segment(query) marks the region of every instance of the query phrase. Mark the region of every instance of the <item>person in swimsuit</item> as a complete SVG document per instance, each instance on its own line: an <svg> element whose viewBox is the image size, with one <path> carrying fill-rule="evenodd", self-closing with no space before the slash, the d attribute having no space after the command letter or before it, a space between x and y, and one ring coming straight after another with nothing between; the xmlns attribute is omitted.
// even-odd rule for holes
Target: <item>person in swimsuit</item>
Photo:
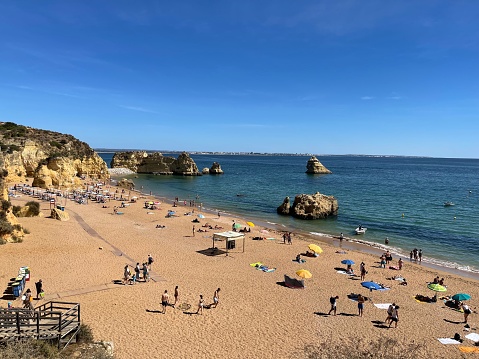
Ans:
<svg viewBox="0 0 479 359"><path fill-rule="evenodd" d="M213 304L210 306L216 308L219 302L219 296L220 288L216 288L218 289L214 292L213 300Z"/></svg>
<svg viewBox="0 0 479 359"><path fill-rule="evenodd" d="M178 288L180 287L176 286L175 287L174 295L175 301L173 305L173 308L175 308L179 298L179 292Z"/></svg>
<svg viewBox="0 0 479 359"><path fill-rule="evenodd" d="M162 313L165 314L166 312L166 308L169 304L169 296L167 291L166 289L161 298L162 309Z"/></svg>
<svg viewBox="0 0 479 359"><path fill-rule="evenodd" d="M203 313L204 302L203 295L200 295L200 298L198 304L198 308L196 314L200 314L200 311L202 315Z"/></svg>
<svg viewBox="0 0 479 359"><path fill-rule="evenodd" d="M330 312L334 312L334 315L336 315L337 307L337 301L339 298L339 296L334 296L336 297L330 297L330 301L331 307L330 311L328 313L329 316L332 313Z"/></svg>
<svg viewBox="0 0 479 359"><path fill-rule="evenodd" d="M365 301L364 297L360 294L359 294L357 298L358 302L358 308L359 316L363 316L364 303Z"/></svg>

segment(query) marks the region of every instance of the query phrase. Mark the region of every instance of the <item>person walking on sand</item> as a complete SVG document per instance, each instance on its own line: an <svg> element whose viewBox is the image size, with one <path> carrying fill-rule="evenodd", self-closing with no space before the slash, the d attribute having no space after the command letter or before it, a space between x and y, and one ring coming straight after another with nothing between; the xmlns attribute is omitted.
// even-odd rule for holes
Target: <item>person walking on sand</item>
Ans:
<svg viewBox="0 0 479 359"><path fill-rule="evenodd" d="M394 303L390 304L387 310L387 317L385 321L385 323L388 323L390 321L393 311L394 307L395 309L396 304Z"/></svg>
<svg viewBox="0 0 479 359"><path fill-rule="evenodd" d="M390 328L393 321L395 324L395 328L397 328L398 320L398 312L399 306L396 305L392 310L389 326Z"/></svg>
<svg viewBox="0 0 479 359"><path fill-rule="evenodd" d="M39 279L39 281L35 283L36 290L37 294L36 298L37 300L41 299L40 296L40 295L43 290L42 287L43 289L43 284L42 279Z"/></svg>
<svg viewBox="0 0 479 359"><path fill-rule="evenodd" d="M357 298L358 304L358 315L362 317L363 315L364 304L365 300L363 296L360 293Z"/></svg>
<svg viewBox="0 0 479 359"><path fill-rule="evenodd" d="M419 261L420 262L422 262L422 249L419 249L418 255Z"/></svg>
<svg viewBox="0 0 479 359"><path fill-rule="evenodd" d="M178 301L179 297L179 289L178 284L176 287L175 285L174 296L175 300L173 306L173 308L176 308L176 305Z"/></svg>
<svg viewBox="0 0 479 359"><path fill-rule="evenodd" d="M220 288L217 288L214 293L213 300L213 302L211 306L212 307L216 308L219 302L219 296Z"/></svg>
<svg viewBox="0 0 479 359"><path fill-rule="evenodd" d="M403 262L401 258L399 258L398 263L398 269L401 270L402 270L403 264Z"/></svg>
<svg viewBox="0 0 479 359"><path fill-rule="evenodd" d="M195 237L195 227L193 224L192 234L193 232L193 237Z"/></svg>
<svg viewBox="0 0 479 359"><path fill-rule="evenodd" d="M130 271L129 266L127 263L124 268L123 284L127 284L129 282L130 276Z"/></svg>
<svg viewBox="0 0 479 359"><path fill-rule="evenodd" d="M463 310L464 314L464 323L467 323L468 317L471 313L471 311L469 307L469 306L464 303L462 303L461 306Z"/></svg>
<svg viewBox="0 0 479 359"><path fill-rule="evenodd" d="M330 315L332 311L336 317L337 305L337 301L339 298L339 296L335 295L337 296L331 297L330 296L330 301L331 307L330 312L329 310L328 315Z"/></svg>
<svg viewBox="0 0 479 359"><path fill-rule="evenodd" d="M151 254L148 254L148 258L147 261L150 272L151 270L152 264L154 261L153 256L152 258Z"/></svg>
<svg viewBox="0 0 479 359"><path fill-rule="evenodd" d="M165 291L162 295L161 299L162 309L162 314L165 314L166 312L166 308L169 304L169 296L167 290L165 290Z"/></svg>
<svg viewBox="0 0 479 359"><path fill-rule="evenodd" d="M149 282L150 278L149 277L149 271L146 261L144 264L143 262L142 270L143 274L143 278L145 282Z"/></svg>
<svg viewBox="0 0 479 359"><path fill-rule="evenodd" d="M203 312L204 302L203 295L200 295L200 299L199 299L197 312L194 314L200 314L200 311L202 316Z"/></svg>

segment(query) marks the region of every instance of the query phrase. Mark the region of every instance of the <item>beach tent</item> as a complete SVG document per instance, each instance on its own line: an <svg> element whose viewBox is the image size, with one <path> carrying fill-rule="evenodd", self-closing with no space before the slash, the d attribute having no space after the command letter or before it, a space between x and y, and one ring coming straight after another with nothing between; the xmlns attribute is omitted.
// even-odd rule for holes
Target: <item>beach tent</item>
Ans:
<svg viewBox="0 0 479 359"><path fill-rule="evenodd" d="M226 244L226 255L228 255L228 250L236 247L236 241L242 239L243 241L243 252L244 254L245 241L245 237L243 233L236 232L232 231L225 231L227 232L215 233L213 235L213 248L215 248L215 240L224 240Z"/></svg>

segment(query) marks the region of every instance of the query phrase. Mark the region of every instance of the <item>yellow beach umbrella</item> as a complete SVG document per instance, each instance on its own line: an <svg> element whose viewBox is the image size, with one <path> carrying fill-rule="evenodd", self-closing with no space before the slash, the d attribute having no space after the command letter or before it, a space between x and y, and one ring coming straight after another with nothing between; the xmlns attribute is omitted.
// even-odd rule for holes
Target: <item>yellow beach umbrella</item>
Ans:
<svg viewBox="0 0 479 359"><path fill-rule="evenodd" d="M252 222L246 222L247 225L251 227L255 227L255 224Z"/></svg>
<svg viewBox="0 0 479 359"><path fill-rule="evenodd" d="M322 248L315 244L311 244L307 247L310 249L314 252L317 253L321 253L323 252Z"/></svg>
<svg viewBox="0 0 479 359"><path fill-rule="evenodd" d="M301 277L304 278L311 278L312 276L312 275L309 271L304 269L299 269L301 270L296 271L296 274Z"/></svg>

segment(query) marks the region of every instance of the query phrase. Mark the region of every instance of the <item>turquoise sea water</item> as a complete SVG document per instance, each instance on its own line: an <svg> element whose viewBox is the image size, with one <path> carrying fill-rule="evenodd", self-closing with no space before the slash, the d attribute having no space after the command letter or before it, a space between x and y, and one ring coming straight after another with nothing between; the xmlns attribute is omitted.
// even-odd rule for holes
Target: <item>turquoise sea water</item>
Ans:
<svg viewBox="0 0 479 359"><path fill-rule="evenodd" d="M214 161L218 161L226 174L218 176L210 175L195 177L140 175L134 179L137 189L143 186L143 192L169 198L178 197L182 200L194 199L198 195L204 207L239 215L246 219L253 218L273 224L318 235L324 233L336 236L342 231L344 235L373 243L383 244L385 237L389 237L390 245L394 251L408 258L408 252L414 248L422 248L426 260L444 266L479 273L479 160L473 159L404 158L400 157L324 156L318 158L334 174L326 175L309 175L305 173L308 157L296 156L244 156L222 155L192 155L199 168L210 167ZM327 195L334 195L339 201L339 214L335 218L307 221L276 215L276 209L287 195L293 200L295 195L303 193L310 194L318 191ZM368 228L366 235L354 236L354 230L359 223ZM100 153L103 159L109 164L112 154ZM444 207L446 201L454 202L454 206Z"/></svg>

